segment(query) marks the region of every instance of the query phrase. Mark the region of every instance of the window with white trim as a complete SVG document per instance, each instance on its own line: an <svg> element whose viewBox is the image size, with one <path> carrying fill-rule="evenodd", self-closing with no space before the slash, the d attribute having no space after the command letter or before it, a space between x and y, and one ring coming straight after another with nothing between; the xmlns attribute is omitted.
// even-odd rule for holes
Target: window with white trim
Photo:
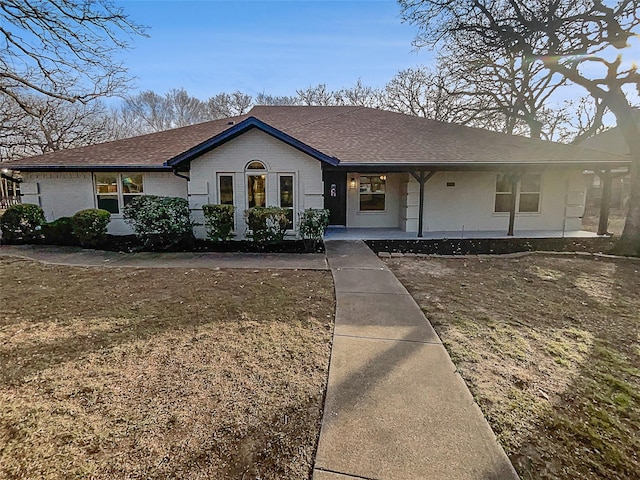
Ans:
<svg viewBox="0 0 640 480"><path fill-rule="evenodd" d="M360 175L359 194L359 211L385 211L386 193L386 175Z"/></svg>
<svg viewBox="0 0 640 480"><path fill-rule="evenodd" d="M126 205L135 197L144 194L143 177L143 173L121 173L101 172L94 175L97 208L106 210L113 214L119 214Z"/></svg>
<svg viewBox="0 0 640 480"><path fill-rule="evenodd" d="M233 174L218 174L218 203L222 205L234 205L234 179Z"/></svg>
<svg viewBox="0 0 640 480"><path fill-rule="evenodd" d="M267 178L265 165L261 161L254 160L249 163L246 168L247 188L247 204L249 208L260 207L266 207L266 182Z"/></svg>
<svg viewBox="0 0 640 480"><path fill-rule="evenodd" d="M541 178L541 174L527 174L521 176L516 185L516 212L521 213L539 213L540 209L540 200ZM496 180L496 188L494 210L495 213L508 213L510 209L512 197L512 190L511 181L508 175L504 174L498 174Z"/></svg>
<svg viewBox="0 0 640 480"><path fill-rule="evenodd" d="M295 201L294 190L294 175L290 174L279 174L279 207L287 209L287 216L288 220L287 229L292 230L294 227L294 212L295 210L294 205Z"/></svg>

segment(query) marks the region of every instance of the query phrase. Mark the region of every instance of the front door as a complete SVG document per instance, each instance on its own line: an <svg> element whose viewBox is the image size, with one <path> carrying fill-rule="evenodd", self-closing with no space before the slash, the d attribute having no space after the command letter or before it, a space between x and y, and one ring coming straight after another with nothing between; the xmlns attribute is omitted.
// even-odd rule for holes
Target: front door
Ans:
<svg viewBox="0 0 640 480"><path fill-rule="evenodd" d="M346 172L325 171L323 176L324 182L324 208L330 210L329 225L346 225L346 197L347 177Z"/></svg>

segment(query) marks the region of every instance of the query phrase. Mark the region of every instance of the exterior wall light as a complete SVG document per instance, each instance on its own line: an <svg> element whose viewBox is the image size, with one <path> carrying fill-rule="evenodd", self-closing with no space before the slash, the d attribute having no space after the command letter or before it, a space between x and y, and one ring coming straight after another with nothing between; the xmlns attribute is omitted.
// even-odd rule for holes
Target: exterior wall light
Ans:
<svg viewBox="0 0 640 480"><path fill-rule="evenodd" d="M386 175L380 175L380 180L385 181L386 181L387 177Z"/></svg>
<svg viewBox="0 0 640 480"><path fill-rule="evenodd" d="M356 188L356 181L354 177L351 177L350 182L350 188Z"/></svg>

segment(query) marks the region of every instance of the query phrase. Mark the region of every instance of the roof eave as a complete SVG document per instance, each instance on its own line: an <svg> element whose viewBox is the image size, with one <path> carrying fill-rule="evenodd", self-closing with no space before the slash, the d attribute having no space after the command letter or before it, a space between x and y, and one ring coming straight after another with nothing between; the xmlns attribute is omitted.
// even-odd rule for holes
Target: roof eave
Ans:
<svg viewBox="0 0 640 480"><path fill-rule="evenodd" d="M336 168L343 170L352 170L387 171L394 170L398 171L421 170L434 170L445 171L468 170L493 170L501 168L516 169L536 167L575 167L588 169L601 168L630 167L631 161L615 161L581 161L571 162L541 161L519 162L405 162L370 162L366 163L356 162L341 162Z"/></svg>
<svg viewBox="0 0 640 480"><path fill-rule="evenodd" d="M58 171L71 172L84 172L107 171L165 171L169 172L173 170L171 167L164 165L80 165L12 165L11 170L22 172L54 172Z"/></svg>

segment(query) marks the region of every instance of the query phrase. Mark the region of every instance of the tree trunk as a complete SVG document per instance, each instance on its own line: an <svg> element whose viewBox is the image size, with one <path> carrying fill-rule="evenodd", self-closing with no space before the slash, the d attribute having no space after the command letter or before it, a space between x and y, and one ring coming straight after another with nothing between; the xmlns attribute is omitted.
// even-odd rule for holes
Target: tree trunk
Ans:
<svg viewBox="0 0 640 480"><path fill-rule="evenodd" d="M631 182L627 216L623 232L611 253L621 255L640 255L640 128L634 117L632 108L626 100L624 95L621 91L618 95L614 95L608 106L617 118L617 126L622 134L629 148L631 160L630 175Z"/></svg>

